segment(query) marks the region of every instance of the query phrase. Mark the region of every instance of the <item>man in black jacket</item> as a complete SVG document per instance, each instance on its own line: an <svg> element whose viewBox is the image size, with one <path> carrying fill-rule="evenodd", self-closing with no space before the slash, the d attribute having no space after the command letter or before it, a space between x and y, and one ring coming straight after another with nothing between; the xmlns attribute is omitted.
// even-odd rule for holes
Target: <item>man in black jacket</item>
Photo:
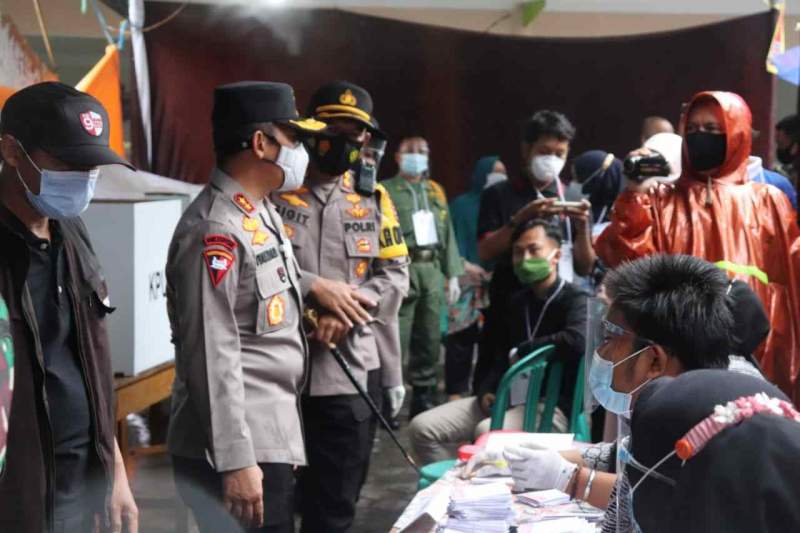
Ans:
<svg viewBox="0 0 800 533"><path fill-rule="evenodd" d="M95 98L62 84L48 81L22 89L7 99L0 118L0 152L3 158L0 180L0 295L6 301L15 356L13 408L8 423L7 463L0 479L0 532L92 532L97 518L105 530L136 532L138 515L114 435L113 386L106 316L111 310L107 287L80 215L91 200L100 164L130 165L109 148L109 125L106 111Z"/></svg>
<svg viewBox="0 0 800 533"><path fill-rule="evenodd" d="M504 306L503 319L499 325L503 330L492 350L490 360L475 372L475 396L445 404L414 417L410 426L410 436L414 452L424 464L455 457L457 447L489 429L490 410L495 400L495 392L504 373L512 363L545 345L552 344L556 346L556 359L565 363L559 406L554 417L554 428L558 431L565 431L579 364L585 348L587 297L580 289L558 277L557 267L561 252L562 234L558 227L544 220L534 219L521 224L512 235L512 260L515 275L523 287L512 295ZM521 429L524 405L510 407L504 422L504 429ZM524 392L517 400L524 402ZM512 405L516 402L512 392ZM518 390L527 390L525 385Z"/></svg>

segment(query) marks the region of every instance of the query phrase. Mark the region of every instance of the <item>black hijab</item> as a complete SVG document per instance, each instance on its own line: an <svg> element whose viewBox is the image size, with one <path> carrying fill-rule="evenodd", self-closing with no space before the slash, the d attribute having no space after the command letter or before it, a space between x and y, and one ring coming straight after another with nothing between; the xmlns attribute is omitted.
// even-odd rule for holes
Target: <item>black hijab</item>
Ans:
<svg viewBox="0 0 800 533"><path fill-rule="evenodd" d="M608 221L613 204L623 189L624 182L623 177L623 163L612 156L609 166L603 171L603 166L609 154L601 150L591 150L576 157L573 163L573 178L582 185L582 194L587 195L592 206L593 222L598 223Z"/></svg>
<svg viewBox="0 0 800 533"><path fill-rule="evenodd" d="M800 531L800 423L767 414L758 414L738 425L726 428L712 438L704 448L682 466L679 458L673 456L656 470L678 482L674 487L650 476L633 493L633 512L644 533L676 532L689 533L725 532L735 533ZM716 405L761 392L788 402L787 397L771 383L753 377L725 370L695 370L673 378L660 378L645 388L637 399L632 416L631 451L636 460L649 468L675 449L675 442L711 413ZM626 470L632 486L641 479L642 473L628 466Z"/></svg>

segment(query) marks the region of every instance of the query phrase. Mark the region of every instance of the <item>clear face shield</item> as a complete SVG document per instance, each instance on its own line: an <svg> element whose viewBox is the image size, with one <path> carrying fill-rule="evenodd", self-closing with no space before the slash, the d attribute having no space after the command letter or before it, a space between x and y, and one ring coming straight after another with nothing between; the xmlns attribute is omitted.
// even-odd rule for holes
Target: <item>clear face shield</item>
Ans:
<svg viewBox="0 0 800 533"><path fill-rule="evenodd" d="M584 367L584 406L585 412L590 413L594 412L600 404L596 399L592 391L589 378L594 353L603 344L604 332L603 322L608 310L608 302L603 298L593 297L587 299L587 319L586 344L583 361Z"/></svg>

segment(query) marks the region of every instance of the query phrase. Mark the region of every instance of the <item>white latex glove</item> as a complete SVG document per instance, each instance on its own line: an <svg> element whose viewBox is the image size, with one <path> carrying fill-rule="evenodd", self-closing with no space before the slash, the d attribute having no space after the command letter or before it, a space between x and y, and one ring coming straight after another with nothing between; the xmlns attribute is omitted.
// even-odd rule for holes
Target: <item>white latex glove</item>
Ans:
<svg viewBox="0 0 800 533"><path fill-rule="evenodd" d="M514 446L510 445L505 447L504 456L509 463L516 490L538 490L555 489L565 492L578 466L564 459L558 452L551 450L543 450L536 446Z"/></svg>
<svg viewBox="0 0 800 533"><path fill-rule="evenodd" d="M461 291L458 279L458 277L453 277L448 280L448 289L447 300L449 305L453 305L458 302L461 294Z"/></svg>
<svg viewBox="0 0 800 533"><path fill-rule="evenodd" d="M391 387L385 389L385 396L391 411L391 417L394 418L398 415L402 407L406 392L405 385L398 385Z"/></svg>
<svg viewBox="0 0 800 533"><path fill-rule="evenodd" d="M477 453L470 458L463 472L464 478L498 476L510 476L510 471L508 467L508 463L504 457L502 450L492 451L484 450Z"/></svg>

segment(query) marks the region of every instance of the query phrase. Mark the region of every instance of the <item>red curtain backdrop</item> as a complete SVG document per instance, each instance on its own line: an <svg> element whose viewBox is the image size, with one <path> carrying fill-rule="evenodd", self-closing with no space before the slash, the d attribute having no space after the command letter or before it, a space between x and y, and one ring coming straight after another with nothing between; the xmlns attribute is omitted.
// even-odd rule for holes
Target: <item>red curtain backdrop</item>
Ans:
<svg viewBox="0 0 800 533"><path fill-rule="evenodd" d="M754 128L763 132L754 144L756 155L767 156L772 130L773 80L764 67L773 27L773 16L768 12L686 30L624 38L558 39L497 36L383 19L332 10L275 10L191 5L174 20L146 35L151 84L154 172L192 182L205 183L214 162L210 124L213 87L240 80L284 81L295 87L301 114L315 87L334 79L346 79L365 87L374 96L376 116L391 138L382 173L385 177L396 171L392 153L401 137L418 133L428 138L432 151L432 177L444 184L452 196L464 190L476 158L498 153L514 172L519 172L519 131L522 120L540 108L562 110L579 129L572 155L594 147L609 150L621 157L637 146L643 116L660 114L677 123L682 103L702 89L734 90L748 100L754 114ZM176 3L147 2L147 24L155 23L174 11ZM141 135L134 135L138 163L143 167Z"/></svg>

